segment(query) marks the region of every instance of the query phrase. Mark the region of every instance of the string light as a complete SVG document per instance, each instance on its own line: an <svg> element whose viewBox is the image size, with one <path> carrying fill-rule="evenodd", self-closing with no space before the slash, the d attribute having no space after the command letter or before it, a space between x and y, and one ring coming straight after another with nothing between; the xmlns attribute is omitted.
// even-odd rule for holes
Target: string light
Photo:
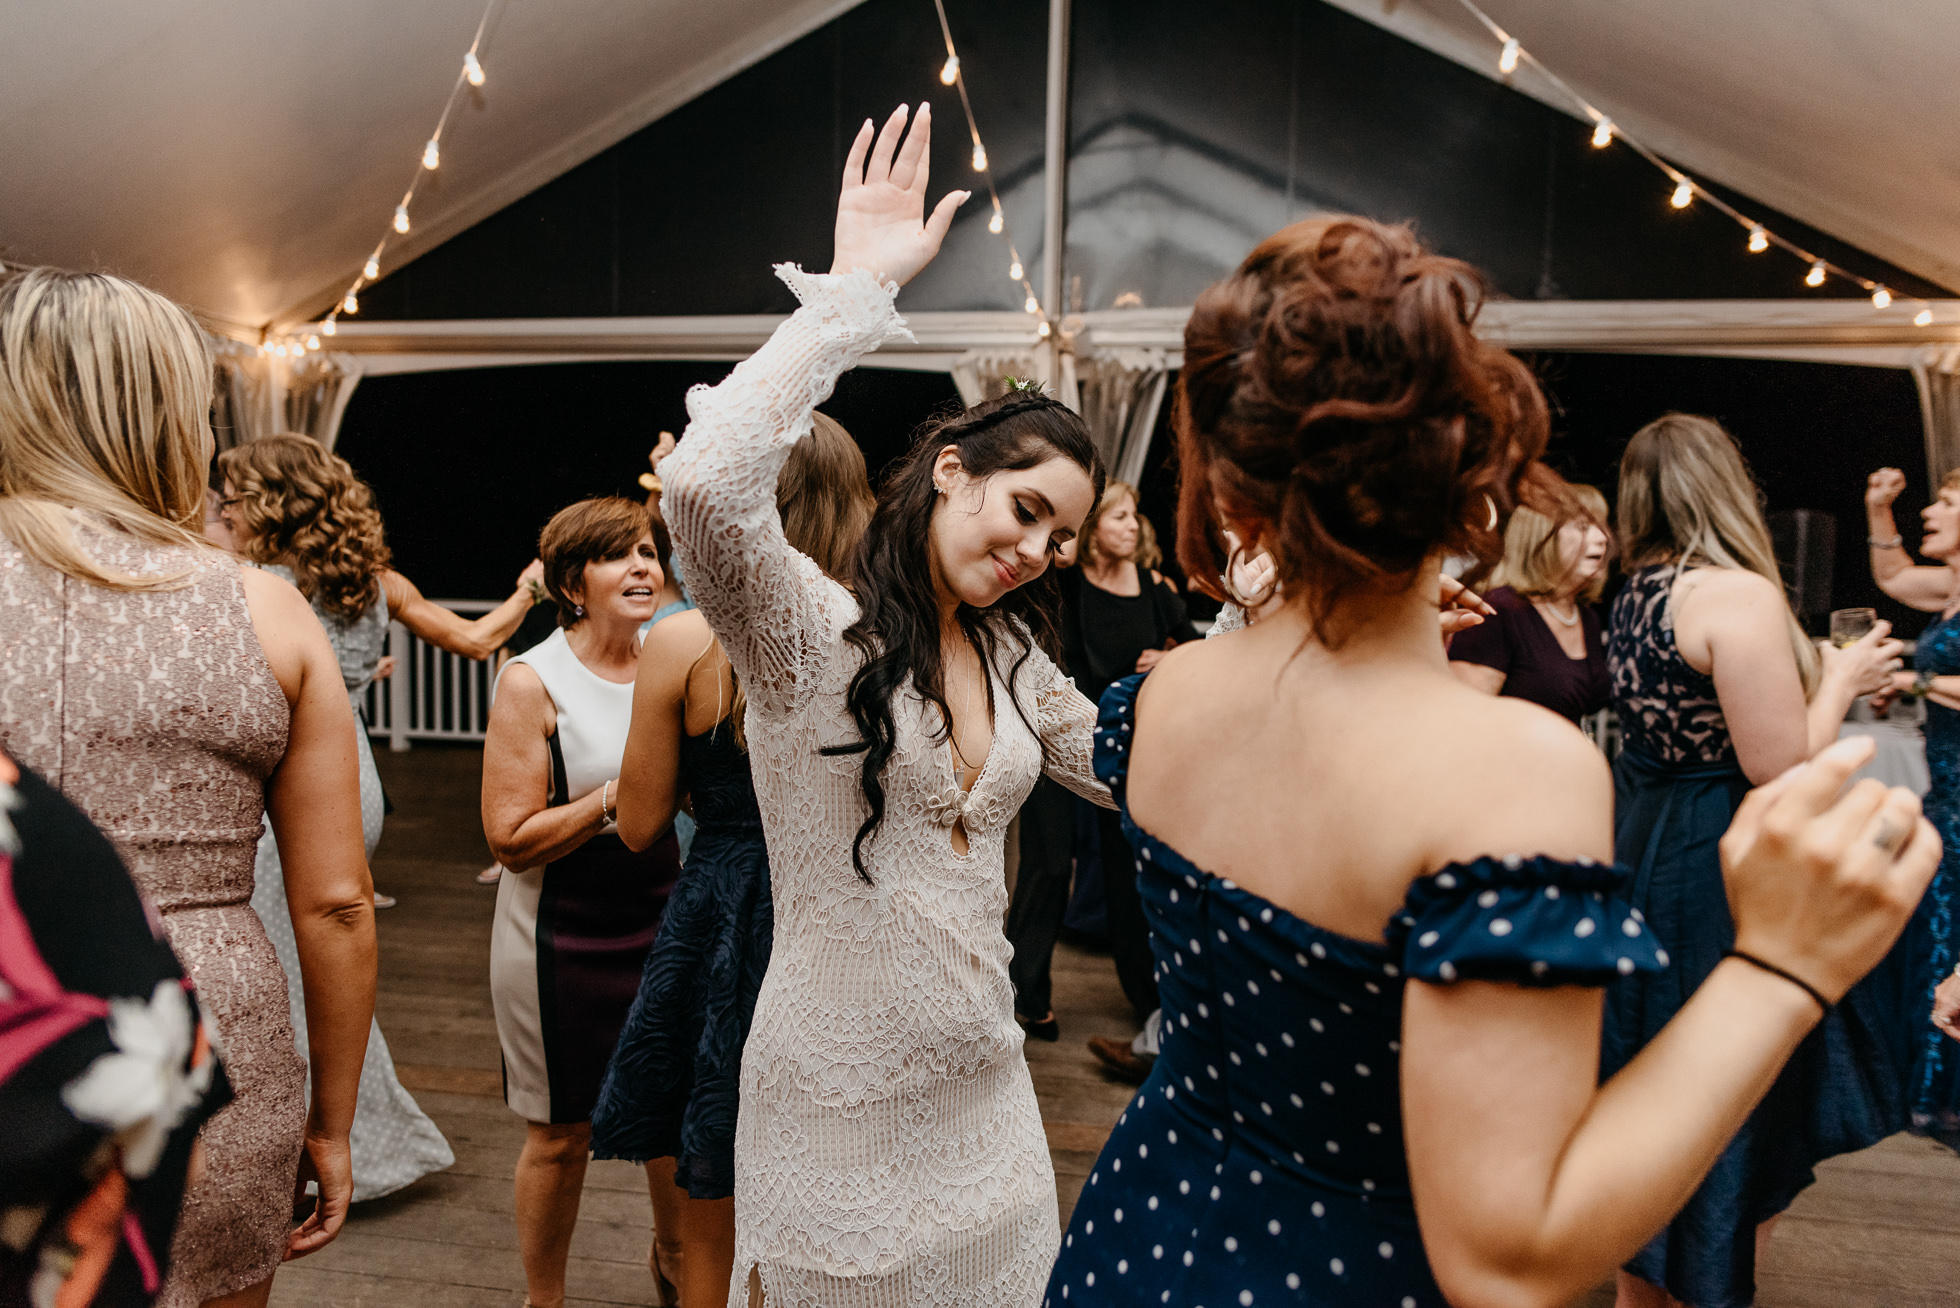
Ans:
<svg viewBox="0 0 1960 1308"><path fill-rule="evenodd" d="M359 310L359 305L357 297L353 291L349 291L342 302L341 311L350 315L358 314Z"/></svg>
<svg viewBox="0 0 1960 1308"><path fill-rule="evenodd" d="M321 347L321 342L319 334L309 334L305 339L305 347L309 352L314 351L318 351Z"/></svg>
<svg viewBox="0 0 1960 1308"><path fill-rule="evenodd" d="M1044 319L1044 320L1038 323L1036 329L1038 337L1046 340L1051 334L1052 329L1050 323Z"/></svg>
<svg viewBox="0 0 1960 1308"><path fill-rule="evenodd" d="M1035 289L1027 279L1024 265L1006 221L1004 210L990 166L990 161L979 130L946 13L944 0L934 0L946 54L938 75L944 84L956 87L967 123L972 144L971 166L986 182L992 211L986 224L990 234L1005 237L1010 257L1009 274L1011 279L1021 284L1026 296L1026 307L1031 314L1039 314L1041 307ZM1050 330L1044 320L1040 325L1042 336L1047 336Z"/></svg>
<svg viewBox="0 0 1960 1308"><path fill-rule="evenodd" d="M369 257L363 267L363 275L364 279L371 282L380 279L380 267L377 253Z"/></svg>
<svg viewBox="0 0 1960 1308"><path fill-rule="evenodd" d="M320 332L321 336L331 337L335 335L337 331L336 321L333 314L329 314L322 323Z"/></svg>
<svg viewBox="0 0 1960 1308"><path fill-rule="evenodd" d="M407 234L410 230L410 220L406 200L396 207L392 224L395 231L400 234Z"/></svg>
<svg viewBox="0 0 1960 1308"><path fill-rule="evenodd" d="M464 55L463 68L463 76L472 87L482 87L487 79L474 49Z"/></svg>
<svg viewBox="0 0 1960 1308"><path fill-rule="evenodd" d="M439 168L440 162L440 153L438 141L433 138L427 142L421 159L422 167L426 170L433 171Z"/></svg>
<svg viewBox="0 0 1960 1308"><path fill-rule="evenodd" d="M1477 0L1457 0L1481 25L1500 46L1499 71L1508 77L1523 59L1530 59L1538 75L1564 95L1581 115L1593 122L1592 145L1603 149L1618 139L1675 183L1670 204L1684 210L1698 198L1748 230L1747 250L1762 254L1774 243L1810 264L1804 284L1818 288L1833 274L1866 289L1878 309L1890 307L1893 297L1889 288L1847 270L1767 230L1761 222L1747 216L1619 128L1607 115L1528 51L1481 8ZM1923 304L1911 321L1922 328L1933 323L1932 309Z"/></svg>

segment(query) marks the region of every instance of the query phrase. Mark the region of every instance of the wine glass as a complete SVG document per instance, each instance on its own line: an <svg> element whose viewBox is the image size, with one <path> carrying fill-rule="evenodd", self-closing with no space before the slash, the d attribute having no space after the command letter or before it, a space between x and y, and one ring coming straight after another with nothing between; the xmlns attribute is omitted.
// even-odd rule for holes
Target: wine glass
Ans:
<svg viewBox="0 0 1960 1308"><path fill-rule="evenodd" d="M1856 607L1832 611L1830 615L1830 639L1833 645L1841 648L1854 644L1873 629L1877 620L1876 609L1868 607Z"/></svg>

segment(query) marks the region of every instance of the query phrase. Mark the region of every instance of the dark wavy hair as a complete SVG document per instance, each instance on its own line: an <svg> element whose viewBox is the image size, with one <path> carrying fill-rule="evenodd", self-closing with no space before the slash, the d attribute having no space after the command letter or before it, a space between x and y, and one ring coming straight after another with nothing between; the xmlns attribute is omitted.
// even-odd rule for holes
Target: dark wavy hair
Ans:
<svg viewBox="0 0 1960 1308"><path fill-rule="evenodd" d="M298 589L330 614L351 621L373 604L392 558L372 492L345 461L308 435L278 432L220 452L217 460L220 473L231 485L237 501L235 510L247 530L246 553L254 562L283 564L291 569Z"/></svg>
<svg viewBox="0 0 1960 1308"><path fill-rule="evenodd" d="M1473 582L1502 557L1502 530L1548 437L1548 407L1530 370L1507 351L1479 340L1472 330L1487 289L1476 269L1426 250L1409 227L1341 216L1295 223L1263 241L1232 275L1200 294L1188 322L1174 413L1181 467L1177 555L1192 584L1222 599L1218 578L1227 562L1214 506L1272 526L1271 546L1285 593L1302 602L1317 639L1330 646L1345 638L1334 617L1341 603L1362 590L1412 586L1426 559L1440 551L1474 558Z"/></svg>
<svg viewBox="0 0 1960 1308"><path fill-rule="evenodd" d="M850 682L845 703L861 736L857 743L825 747L824 754L864 754L859 784L870 813L852 841L852 861L859 876L869 882L862 850L882 825L887 805L882 775L895 750L897 736L892 699L906 687L940 712L942 740L950 730L951 714L945 698L938 609L929 557L929 528L939 500L933 478L934 461L947 445L955 446L964 471L977 478L1034 467L1052 458L1067 458L1091 477L1094 503L1101 498L1106 475L1082 418L1053 398L1012 392L927 426L886 477L878 503L861 542L853 574L861 616L843 634L865 659ZM997 657L1004 649L1013 660L1005 678L1018 715L1027 721L1013 692L1019 672L1038 643L1052 648L1056 642L1058 599L1051 570L1008 593L986 610L960 605L956 618L986 668L998 668Z"/></svg>

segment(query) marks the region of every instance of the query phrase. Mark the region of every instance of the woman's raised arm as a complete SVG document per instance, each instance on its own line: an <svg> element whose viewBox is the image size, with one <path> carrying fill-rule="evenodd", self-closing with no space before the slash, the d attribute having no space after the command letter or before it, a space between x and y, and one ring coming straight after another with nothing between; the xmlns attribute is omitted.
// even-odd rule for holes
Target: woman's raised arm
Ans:
<svg viewBox="0 0 1960 1308"><path fill-rule="evenodd" d="M676 452L661 462L662 510L692 596L726 649L758 710L776 716L790 711L852 605L846 592L787 542L775 505L777 479L793 445L810 429L814 407L830 394L838 376L887 341L912 339L893 302L895 289L916 274L936 253L964 192L950 194L925 217L931 112L923 104L908 136L905 107L895 112L874 141L868 119L850 149L837 213L835 262L829 275L813 275L786 263L776 270L802 305L762 348L713 388L696 388L688 397L690 423Z"/></svg>

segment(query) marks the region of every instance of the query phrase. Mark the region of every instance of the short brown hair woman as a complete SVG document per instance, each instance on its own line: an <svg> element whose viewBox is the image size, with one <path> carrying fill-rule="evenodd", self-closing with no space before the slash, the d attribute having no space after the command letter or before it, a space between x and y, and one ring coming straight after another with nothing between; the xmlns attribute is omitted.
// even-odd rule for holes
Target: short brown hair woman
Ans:
<svg viewBox="0 0 1960 1308"><path fill-rule="evenodd" d="M1504 554L1483 596L1497 612L1483 623L1457 635L1448 646L1452 669L1468 685L1485 692L1523 698L1576 721L1606 708L1610 693L1601 623L1593 607L1604 590L1611 547L1604 496L1592 486L1568 486L1546 470L1547 483L1537 505L1521 502L1504 528Z"/></svg>
<svg viewBox="0 0 1960 1308"><path fill-rule="evenodd" d="M1908 792L1861 786L1817 823L1870 745L1847 745L1750 805L1725 842L1741 946L1763 962L1725 961L1683 1011L1680 1025L1605 1085L1598 1080L1598 1032L1608 984L1666 966L1666 952L1620 898L1626 877L1611 867L1611 784L1603 757L1575 729L1536 707L1470 690L1449 671L1436 621L1446 555L1497 561L1497 527L1546 440L1546 406L1527 368L1474 333L1483 280L1465 265L1429 253L1406 228L1335 216L1283 229L1195 302L1175 410L1183 484L1178 554L1194 584L1217 586L1224 528L1275 557L1281 596L1249 628L1172 650L1143 683L1106 694L1096 757L1137 839L1162 976L1163 1050L1083 1186L1045 1301L1132 1308L1178 1303L1554 1305L1578 1298L1658 1230L1822 1010L1886 952L1931 871L1939 843Z"/></svg>
<svg viewBox="0 0 1960 1308"><path fill-rule="evenodd" d="M370 881L361 843L355 728L333 652L306 601L291 585L222 554L199 534L213 440L208 421L214 363L200 327L184 308L117 276L27 268L0 275L0 640L8 654L0 692L0 745L59 789L117 844L223 1038L223 1061L237 1097L201 1131L205 1173L188 1191L162 1296L172 1308L212 1300L263 1305L281 1260L318 1250L338 1234L352 1190L348 1140L374 999L375 947ZM312 1095L294 1046L281 965L251 905L253 851L267 816L280 849L298 958L314 981L305 1002ZM292 1229L294 1174L319 1181L319 1203L300 1229Z"/></svg>
<svg viewBox="0 0 1960 1308"><path fill-rule="evenodd" d="M548 638L503 666L485 740L482 803L486 839L502 867L491 948L491 989L503 1059L505 1102L527 1120L526 1140L516 1168L514 1207L530 1303L561 1304L567 1257L586 1167L591 1116L606 1065L628 1012L679 868L677 844L670 833L639 853L625 845L616 828L618 779L631 716L640 627L653 613L663 580L645 506L621 497L575 503L552 517L538 542L546 586L558 607L560 628ZM671 1165L652 1164L647 1176L660 1230L673 1231Z"/></svg>

